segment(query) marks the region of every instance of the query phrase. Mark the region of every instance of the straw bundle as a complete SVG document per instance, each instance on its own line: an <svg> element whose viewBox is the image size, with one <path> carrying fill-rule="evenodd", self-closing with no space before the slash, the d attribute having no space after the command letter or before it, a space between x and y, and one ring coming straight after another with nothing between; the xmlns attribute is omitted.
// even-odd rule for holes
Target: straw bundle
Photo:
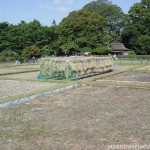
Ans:
<svg viewBox="0 0 150 150"><path fill-rule="evenodd" d="M52 57L48 58L42 58L40 61L40 73L43 78L52 78L50 79L57 78L64 79L68 78L89 76L90 75L99 74L103 72L109 71L113 69L112 67L113 65L113 61L111 57Z"/></svg>

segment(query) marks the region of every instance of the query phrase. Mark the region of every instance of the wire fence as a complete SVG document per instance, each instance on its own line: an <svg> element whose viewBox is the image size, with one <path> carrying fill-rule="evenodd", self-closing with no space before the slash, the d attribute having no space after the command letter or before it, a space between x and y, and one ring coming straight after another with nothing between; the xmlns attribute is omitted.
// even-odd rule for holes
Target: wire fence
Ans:
<svg viewBox="0 0 150 150"><path fill-rule="evenodd" d="M118 59L114 62L117 64L122 64L129 65L127 64L131 65L135 65L134 64L136 65L139 64L150 64L150 58L116 58Z"/></svg>
<svg viewBox="0 0 150 150"><path fill-rule="evenodd" d="M33 60L29 60L28 62L24 62L14 61L8 61L0 62L0 66L8 66L19 65L32 64L38 64L39 62L38 58L37 60L36 58L33 62Z"/></svg>

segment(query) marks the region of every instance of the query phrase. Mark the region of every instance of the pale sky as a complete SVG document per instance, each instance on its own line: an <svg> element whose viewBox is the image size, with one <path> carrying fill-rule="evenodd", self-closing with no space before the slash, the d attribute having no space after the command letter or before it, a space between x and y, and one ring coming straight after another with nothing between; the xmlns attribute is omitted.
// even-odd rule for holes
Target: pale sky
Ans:
<svg viewBox="0 0 150 150"><path fill-rule="evenodd" d="M55 19L57 24L65 17L69 14L68 13L74 10L78 10L88 3L94 1L92 0L0 0L0 22L7 22L9 23L16 24L20 23L21 20L23 20L27 22L33 21L35 19L39 20L43 25L47 25L50 26L53 20L54 19ZM134 3L141 2L141 0L111 0L113 4L117 4L118 6L122 8L123 12L126 13L128 12L130 8Z"/></svg>

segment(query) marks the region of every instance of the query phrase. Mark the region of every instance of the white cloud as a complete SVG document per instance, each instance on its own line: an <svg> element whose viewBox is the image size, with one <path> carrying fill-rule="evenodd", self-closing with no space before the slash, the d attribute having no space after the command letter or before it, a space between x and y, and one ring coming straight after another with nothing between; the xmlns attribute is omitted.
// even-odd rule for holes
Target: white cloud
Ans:
<svg viewBox="0 0 150 150"><path fill-rule="evenodd" d="M54 5L55 4L59 4L62 3L62 0L53 0Z"/></svg>
<svg viewBox="0 0 150 150"><path fill-rule="evenodd" d="M66 3L70 3L70 4L74 3L74 0L66 0Z"/></svg>
<svg viewBox="0 0 150 150"><path fill-rule="evenodd" d="M67 12L71 11L71 9L67 7L57 7L54 9L60 12Z"/></svg>
<svg viewBox="0 0 150 150"><path fill-rule="evenodd" d="M53 0L54 5L55 4L59 4L64 3L70 4L74 3L74 0Z"/></svg>
<svg viewBox="0 0 150 150"><path fill-rule="evenodd" d="M65 4L73 4L74 2L74 0L54 0L50 3L40 4L37 6L41 9L50 10L55 10L61 12L67 12L71 11L71 8L65 6Z"/></svg>
<svg viewBox="0 0 150 150"><path fill-rule="evenodd" d="M40 3L39 8L44 9L52 9L52 8L51 4L41 4Z"/></svg>

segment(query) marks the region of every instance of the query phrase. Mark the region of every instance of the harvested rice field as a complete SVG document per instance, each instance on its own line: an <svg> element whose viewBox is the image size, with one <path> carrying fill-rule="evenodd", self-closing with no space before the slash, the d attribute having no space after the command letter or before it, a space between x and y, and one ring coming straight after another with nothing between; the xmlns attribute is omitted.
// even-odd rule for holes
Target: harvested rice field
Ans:
<svg viewBox="0 0 150 150"><path fill-rule="evenodd" d="M8 150L79 150L105 150L109 149L111 145L120 144L133 145L137 144L142 145L149 144L150 138L150 91L149 89L127 88L129 87L124 88L111 86L104 87L96 86L85 86L43 97L36 100L7 108L0 109L0 141L1 149Z"/></svg>
<svg viewBox="0 0 150 150"><path fill-rule="evenodd" d="M123 72L123 73L112 76L106 77L101 80L96 80L100 82L101 81L114 81L125 82L123 81L129 82L133 82L131 81L138 82L142 82L149 83L150 85L150 73L138 72Z"/></svg>
<svg viewBox="0 0 150 150"><path fill-rule="evenodd" d="M39 71L37 71L35 72L21 73L8 75L2 76L0 78L7 79L20 79L29 80L27 79L36 80L37 79L38 80Z"/></svg>
<svg viewBox="0 0 150 150"><path fill-rule="evenodd" d="M35 91L47 88L58 85L58 83L41 82L38 82L24 81L8 80L0 80L0 99L1 97L0 104L3 100L4 99L16 96L23 94L27 94Z"/></svg>
<svg viewBox="0 0 150 150"><path fill-rule="evenodd" d="M116 64L113 66L115 72L116 71L122 71L130 69L137 67L139 66L137 65L132 66L134 65L116 65Z"/></svg>
<svg viewBox="0 0 150 150"><path fill-rule="evenodd" d="M30 71L39 70L39 66L37 65L23 65L25 66L21 65L23 66L20 65L18 66L0 66L0 74L3 75L1 74L6 74L20 72Z"/></svg>
<svg viewBox="0 0 150 150"><path fill-rule="evenodd" d="M30 72L6 75L0 75L0 99L0 103L4 103L6 99L30 95L36 91L47 91L48 89L62 87L69 83L69 84L82 83L84 86L49 95L34 99L34 100L0 109L0 149L5 150L103 150L116 149L115 146L120 145L125 145L132 146L136 145L141 146L145 145L149 146L143 150L150 148L150 89L150 74L146 71L149 66L132 66L114 65L114 73L109 76L101 75L97 76L97 80L88 79L90 80L85 80L58 82L42 82L42 80L38 81L37 76L39 72ZM22 66L22 68L12 67L8 68L2 67L0 69L6 69L8 74L9 69L16 70L24 69L30 71L35 67L38 70L36 66ZM126 84L126 86L121 86L117 84L110 84L110 81L122 83L124 85L126 81L133 84L132 88ZM103 86L102 82L107 82L109 83ZM134 83L142 83L142 85L138 86ZM144 85L149 85L144 87Z"/></svg>
<svg viewBox="0 0 150 150"><path fill-rule="evenodd" d="M140 68L137 68L136 71L138 71L149 72L150 74L150 65L146 66Z"/></svg>

